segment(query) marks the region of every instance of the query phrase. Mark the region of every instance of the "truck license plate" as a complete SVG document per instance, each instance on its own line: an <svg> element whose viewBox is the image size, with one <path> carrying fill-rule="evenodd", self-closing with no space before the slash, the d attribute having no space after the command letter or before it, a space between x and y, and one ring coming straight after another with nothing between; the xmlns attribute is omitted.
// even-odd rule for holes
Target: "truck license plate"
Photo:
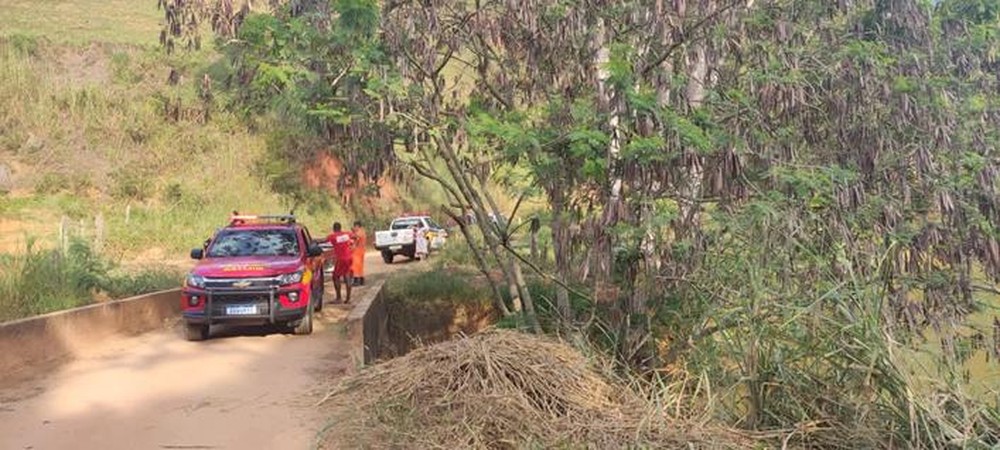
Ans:
<svg viewBox="0 0 1000 450"><path fill-rule="evenodd" d="M252 315L257 314L257 305L251 305L232 305L226 306L226 315Z"/></svg>
<svg viewBox="0 0 1000 450"><path fill-rule="evenodd" d="M400 245L395 245L393 246L389 246L390 250L395 251L402 249L402 246Z"/></svg>

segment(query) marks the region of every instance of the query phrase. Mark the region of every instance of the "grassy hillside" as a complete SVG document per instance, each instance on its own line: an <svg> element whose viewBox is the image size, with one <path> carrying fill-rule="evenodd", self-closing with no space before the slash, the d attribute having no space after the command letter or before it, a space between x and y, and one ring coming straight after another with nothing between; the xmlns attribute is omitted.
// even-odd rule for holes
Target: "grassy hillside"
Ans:
<svg viewBox="0 0 1000 450"><path fill-rule="evenodd" d="M97 298L118 297L178 284L180 272L190 264L186 252L212 233L234 209L246 212L284 212L291 206L268 188L259 168L267 164L267 121L259 121L252 130L243 119L225 110L225 93L214 90L210 105L198 96L203 75L217 69L218 56L209 50L193 54L165 55L157 46L159 14L155 1L119 0L26 1L0 0L0 266L1 320L78 305ZM325 208L295 211L319 235L335 220L348 221L354 218L334 200ZM423 186L397 193L410 204L432 191ZM172 69L180 76L174 84L167 81Z"/></svg>
<svg viewBox="0 0 1000 450"><path fill-rule="evenodd" d="M17 36L0 42L0 126L4 131L0 140L0 153L12 168L13 190L0 202L0 216L21 226L8 226L5 235L18 233L37 236L43 244L58 235L61 218L65 215L76 229L93 238L100 238L109 254L131 257L159 249L163 254L176 253L199 242L234 209L249 211L286 210L278 197L266 189L254 171L265 150L264 138L248 131L238 119L220 109L212 111L211 119L203 123L197 115L202 107L191 81L209 62L206 54L168 59L153 49L107 44L92 44L80 47L55 45L39 39ZM172 65L184 74L177 86L168 86L164 81ZM166 112L168 106L179 104L189 117L172 120ZM333 211L306 219L325 223L342 211ZM96 222L104 220L103 233L98 232Z"/></svg>
<svg viewBox="0 0 1000 450"><path fill-rule="evenodd" d="M150 45L157 43L159 22L162 14L157 8L157 0L0 0L0 34L44 37L58 43L89 44L93 42Z"/></svg>

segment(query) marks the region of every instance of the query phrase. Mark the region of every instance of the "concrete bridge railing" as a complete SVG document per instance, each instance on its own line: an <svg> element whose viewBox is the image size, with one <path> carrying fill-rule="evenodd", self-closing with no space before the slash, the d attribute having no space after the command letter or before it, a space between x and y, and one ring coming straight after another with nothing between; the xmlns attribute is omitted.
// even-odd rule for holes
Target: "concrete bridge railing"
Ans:
<svg viewBox="0 0 1000 450"><path fill-rule="evenodd" d="M366 365L374 363L380 357L380 351L388 338L388 316L384 297L384 281L380 280L371 284L369 289L359 298L347 318L346 326L347 336L351 347L352 359L357 363Z"/></svg>
<svg viewBox="0 0 1000 450"><path fill-rule="evenodd" d="M36 370L55 365L73 358L82 351L114 336L135 335L171 326L180 319L180 289L164 291L61 311L0 324L0 373L8 381L29 376ZM358 297L344 324L352 358L358 365L374 363L380 355L380 350L388 338L388 320L383 291L384 281L375 281Z"/></svg>
<svg viewBox="0 0 1000 450"><path fill-rule="evenodd" d="M14 378L35 368L70 358L80 351L114 335L136 335L162 328L180 317L180 289L173 289L114 301L105 302L4 323L0 323L0 374Z"/></svg>

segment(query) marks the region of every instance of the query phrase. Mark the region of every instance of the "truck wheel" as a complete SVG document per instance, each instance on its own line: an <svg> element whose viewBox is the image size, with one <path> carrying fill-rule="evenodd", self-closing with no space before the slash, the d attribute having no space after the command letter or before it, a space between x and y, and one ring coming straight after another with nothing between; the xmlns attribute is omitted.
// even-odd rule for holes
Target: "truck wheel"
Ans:
<svg viewBox="0 0 1000 450"><path fill-rule="evenodd" d="M393 263L394 255L393 253L383 251L382 254L383 261L387 264L391 264Z"/></svg>
<svg viewBox="0 0 1000 450"><path fill-rule="evenodd" d="M187 323L185 326L185 338L189 341L200 341L205 340L209 338L210 330L210 326L208 325L195 324Z"/></svg>
<svg viewBox="0 0 1000 450"><path fill-rule="evenodd" d="M318 288L313 290L312 297L315 304L314 311L318 312L322 311L324 304L324 300L325 284L322 282L320 282Z"/></svg>
<svg viewBox="0 0 1000 450"><path fill-rule="evenodd" d="M313 307L307 307L305 315L293 329L293 334L298 335L308 335L312 333L313 329Z"/></svg>

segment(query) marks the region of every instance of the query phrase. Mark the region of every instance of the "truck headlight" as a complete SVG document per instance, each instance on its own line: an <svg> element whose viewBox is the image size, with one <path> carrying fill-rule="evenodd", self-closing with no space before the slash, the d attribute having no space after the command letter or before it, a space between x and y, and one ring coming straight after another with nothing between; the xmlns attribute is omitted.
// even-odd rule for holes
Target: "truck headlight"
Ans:
<svg viewBox="0 0 1000 450"><path fill-rule="evenodd" d="M205 278L199 275L189 274L185 281L185 285L191 287L199 288L201 289L205 288Z"/></svg>
<svg viewBox="0 0 1000 450"><path fill-rule="evenodd" d="M284 274L279 277L279 285L288 285L298 283L302 281L304 270L300 270L293 273Z"/></svg>

